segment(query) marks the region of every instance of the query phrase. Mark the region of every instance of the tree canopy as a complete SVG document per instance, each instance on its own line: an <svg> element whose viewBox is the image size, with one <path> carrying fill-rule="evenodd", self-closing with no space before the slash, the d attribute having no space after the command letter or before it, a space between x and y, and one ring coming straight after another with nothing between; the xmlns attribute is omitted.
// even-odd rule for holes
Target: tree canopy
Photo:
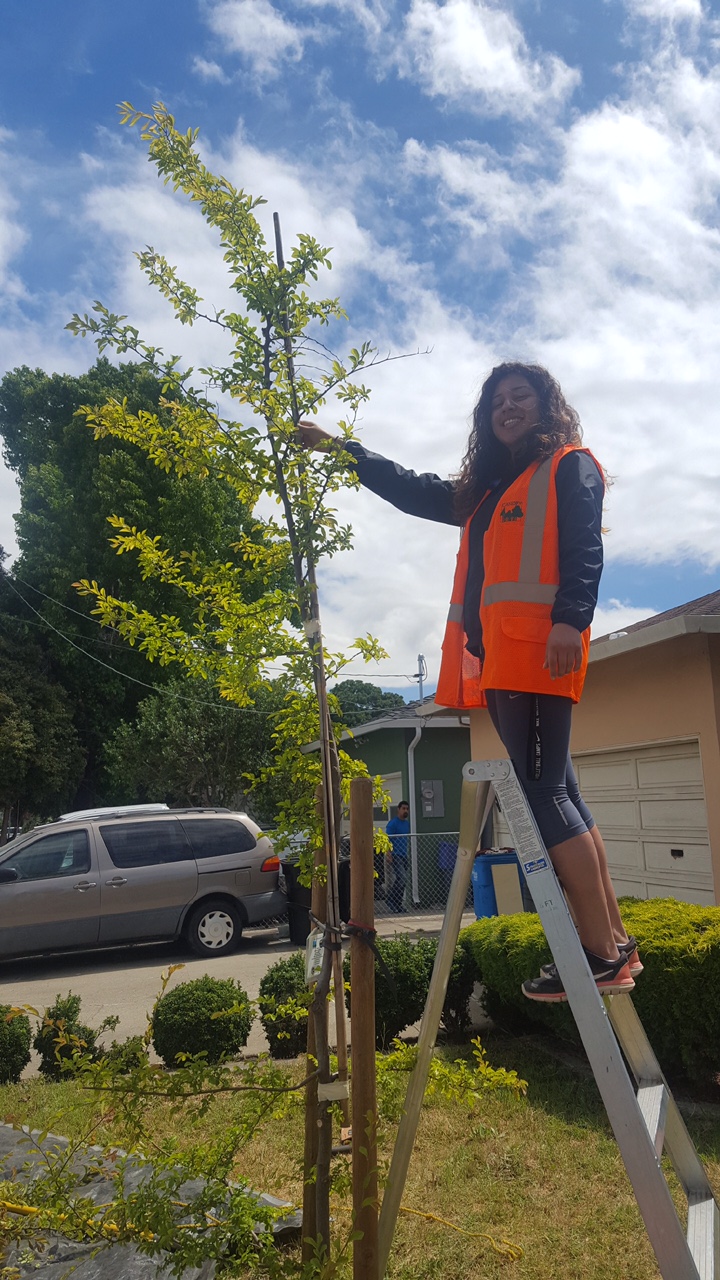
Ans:
<svg viewBox="0 0 720 1280"><path fill-rule="evenodd" d="M107 742L104 753L109 773L114 782L114 799L118 802L160 801L175 805L217 805L246 810L259 822L271 823L280 798L271 785L255 787L250 797L249 775L255 775L271 766L273 715L283 704L285 690L280 682L257 691L252 708L239 708L222 699L214 685L173 674L162 690L141 700L134 722L121 722Z"/></svg>
<svg viewBox="0 0 720 1280"><path fill-rule="evenodd" d="M78 805L116 800L115 781L102 755L103 745L121 723L132 723L139 702L149 694L148 685L164 685L169 673L161 666L150 672L143 658L91 615L91 603L78 595L72 584L82 578L103 582L114 593L131 596L138 608L154 614L172 613L181 625L189 620L190 609L168 583L146 575L133 556L118 556L108 518L120 511L129 526L141 531L150 527L174 556L194 556L200 564L218 559L238 570L244 561L233 545L244 535L252 542L255 523L232 486L219 476L180 475L157 468L137 444L94 436L77 412L82 405L99 405L114 396L131 412L163 414L160 379L136 362L115 366L102 357L86 374L76 377L20 367L7 374L0 384L0 430L5 458L19 480L21 506L16 521L20 553L6 582L7 608L27 623L47 674L61 691L85 765L76 779ZM242 599L257 594L257 584L240 573L237 587ZM22 796L30 809L41 804L25 786ZM275 580L281 582L284 570L279 565Z"/></svg>
<svg viewBox="0 0 720 1280"><path fill-rule="evenodd" d="M406 701L401 695L391 692L383 692L380 687L366 681L354 679L347 679L335 685L330 691L339 704L343 722L349 729L379 717L388 710L406 705Z"/></svg>

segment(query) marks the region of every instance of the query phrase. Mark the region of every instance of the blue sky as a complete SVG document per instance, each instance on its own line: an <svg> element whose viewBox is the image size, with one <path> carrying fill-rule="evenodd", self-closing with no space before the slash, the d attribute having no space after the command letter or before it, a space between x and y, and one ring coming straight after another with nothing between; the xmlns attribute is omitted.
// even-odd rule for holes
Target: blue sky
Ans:
<svg viewBox="0 0 720 1280"><path fill-rule="evenodd" d="M205 162L269 203L282 216L286 247L301 230L332 246L334 270L323 289L339 296L349 314L348 343L371 337L382 351L428 353L377 369L362 426L363 441L409 466L450 475L464 452L469 416L483 376L497 360L513 355L547 363L582 416L587 442L615 478L607 505L607 557L596 635L718 588L720 556L720 458L716 370L720 348L720 7L705 0L329 0L180 0L173 6L4 0L0 60L0 371L21 364L79 373L94 360L94 349L63 331L69 316L100 299L138 324L147 338L195 359L217 356L214 335L177 330L164 304L147 289L132 254L152 243L207 297L224 305L220 254L195 214L157 182L138 137L118 127L116 103L126 99L145 109L161 98L184 128L199 125ZM340 644L370 629L385 644L391 658L373 673L382 684L409 687L392 673L411 673L422 650L434 681L457 534L389 511L370 495L350 493L340 503L355 527L355 547L323 571L324 616L329 639ZM13 481L0 475L0 542L12 548Z"/></svg>

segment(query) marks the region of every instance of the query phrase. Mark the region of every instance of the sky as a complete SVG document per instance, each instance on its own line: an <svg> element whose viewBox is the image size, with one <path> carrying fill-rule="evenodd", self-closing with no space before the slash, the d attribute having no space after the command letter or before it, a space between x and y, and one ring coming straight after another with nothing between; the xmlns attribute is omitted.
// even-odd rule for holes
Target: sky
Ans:
<svg viewBox="0 0 720 1280"><path fill-rule="evenodd" d="M720 352L720 0L206 0L178 0L171 6L74 0L3 0L0 42L0 374L19 365L80 374L95 361L95 348L64 330L70 316L100 301L131 319L146 339L197 363L221 356L216 331L179 328L162 298L147 285L133 254L152 244L209 302L225 305L227 296L219 247L195 211L160 183L136 132L119 127L116 103L128 100L143 111L163 100L183 130L198 126L204 163L268 203L258 215L270 234L272 211L281 214L286 253L300 232L331 246L333 269L321 291L339 297L349 317L343 340L349 347L368 338L382 354L419 353L375 368L359 431L364 444L417 471L457 472L482 379L501 359L520 358L547 365L580 415L587 443L613 477L606 508L606 561L594 631L602 635L720 587L720 473L718 363ZM458 531L401 515L367 492L347 492L338 504L354 530L354 549L337 556L321 573L322 613L328 644L338 648L371 631L390 655L382 665L349 670L410 695L419 652L427 657L428 691L435 683ZM0 472L0 544L13 551L17 491L10 472ZM335 428L329 406L319 422Z"/></svg>

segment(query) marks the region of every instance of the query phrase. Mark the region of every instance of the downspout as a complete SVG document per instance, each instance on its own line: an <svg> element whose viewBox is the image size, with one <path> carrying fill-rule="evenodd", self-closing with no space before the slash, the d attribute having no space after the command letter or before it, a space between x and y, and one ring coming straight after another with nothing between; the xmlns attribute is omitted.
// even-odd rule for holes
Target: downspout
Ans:
<svg viewBox="0 0 720 1280"><path fill-rule="evenodd" d="M417 845L416 785L415 780L415 764L414 753L422 735L423 725L419 724L415 730L414 736L407 749L408 773L408 797L410 821L410 849L411 871L411 885L412 901L415 906L419 905L419 883Z"/></svg>

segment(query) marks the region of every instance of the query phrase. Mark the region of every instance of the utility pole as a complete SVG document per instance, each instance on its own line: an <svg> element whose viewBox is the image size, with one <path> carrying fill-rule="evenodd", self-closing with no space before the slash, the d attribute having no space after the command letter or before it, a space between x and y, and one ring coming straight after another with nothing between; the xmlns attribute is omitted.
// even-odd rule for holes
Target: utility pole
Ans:
<svg viewBox="0 0 720 1280"><path fill-rule="evenodd" d="M424 697L424 682L427 678L428 672L424 655L418 654L418 669L412 678L418 680L419 688L419 701L421 705Z"/></svg>

